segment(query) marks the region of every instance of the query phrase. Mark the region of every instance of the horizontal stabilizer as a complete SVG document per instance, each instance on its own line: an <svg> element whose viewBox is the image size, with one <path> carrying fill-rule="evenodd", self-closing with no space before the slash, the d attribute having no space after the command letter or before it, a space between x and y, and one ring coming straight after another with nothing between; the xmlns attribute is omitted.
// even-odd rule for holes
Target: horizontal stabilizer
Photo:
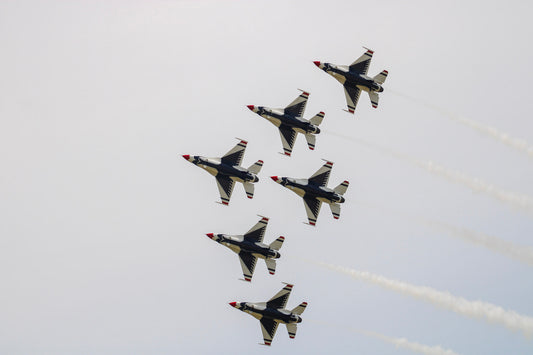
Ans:
<svg viewBox="0 0 533 355"><path fill-rule="evenodd" d="M383 70L382 72L376 75L373 79L376 83L381 84L383 84L385 81L388 75L388 71L387 70Z"/></svg>
<svg viewBox="0 0 533 355"><path fill-rule="evenodd" d="M308 146L310 150L314 150L315 148L316 136L312 134L306 134L305 137L307 141Z"/></svg>
<svg viewBox="0 0 533 355"><path fill-rule="evenodd" d="M295 338L297 329L297 324L295 323L288 323L287 325L286 323L287 330L290 338L293 339Z"/></svg>
<svg viewBox="0 0 533 355"><path fill-rule="evenodd" d="M311 118L309 122L312 124L317 126L321 124L323 119L325 115L325 113L323 112L319 112L318 114Z"/></svg>
<svg viewBox="0 0 533 355"><path fill-rule="evenodd" d="M269 249L270 248L277 251L280 249L283 244L285 238L282 236L281 236L278 238L269 245Z"/></svg>
<svg viewBox="0 0 533 355"><path fill-rule="evenodd" d="M373 108L377 108L379 103L379 95L375 92L372 91L368 92L372 106Z"/></svg>
<svg viewBox="0 0 533 355"><path fill-rule="evenodd" d="M303 313L306 308L308 304L307 302L302 302L301 304L294 308L291 312L295 314L300 315Z"/></svg>
<svg viewBox="0 0 533 355"><path fill-rule="evenodd" d="M339 219L340 217L340 211L341 209L340 204L335 203L331 203L333 204L330 204L331 211L333 215L334 219Z"/></svg>
<svg viewBox="0 0 533 355"><path fill-rule="evenodd" d="M263 161L262 160L258 160L258 161L249 167L248 170L249 171L254 174L259 174L263 165Z"/></svg>
<svg viewBox="0 0 533 355"><path fill-rule="evenodd" d="M243 184L246 194L249 199L252 199L254 195L254 184L253 184L249 182L244 182Z"/></svg>
<svg viewBox="0 0 533 355"><path fill-rule="evenodd" d="M344 181L336 187L334 188L334 192L335 192L341 195L344 195L345 191L346 192L349 185L349 183L348 181Z"/></svg>
<svg viewBox="0 0 533 355"><path fill-rule="evenodd" d="M273 275L275 274L276 266L276 261L273 259L265 259L265 262L268 270L271 275Z"/></svg>

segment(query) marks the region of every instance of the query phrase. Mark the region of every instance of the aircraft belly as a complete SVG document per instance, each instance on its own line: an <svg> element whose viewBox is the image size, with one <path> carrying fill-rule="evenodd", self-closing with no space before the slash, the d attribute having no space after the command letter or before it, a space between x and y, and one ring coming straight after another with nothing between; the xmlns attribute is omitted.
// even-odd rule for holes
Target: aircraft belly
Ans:
<svg viewBox="0 0 533 355"><path fill-rule="evenodd" d="M218 172L218 170L212 167L204 165L198 165L212 175L215 176L217 176Z"/></svg>
<svg viewBox="0 0 533 355"><path fill-rule="evenodd" d="M367 86L363 85L356 85L356 87L364 91L369 92L370 90Z"/></svg>
<svg viewBox="0 0 533 355"><path fill-rule="evenodd" d="M232 244L226 246L233 251L238 254L239 252L240 254L241 248L239 246Z"/></svg>
<svg viewBox="0 0 533 355"><path fill-rule="evenodd" d="M330 204L334 202L328 198L322 197L317 197L318 200L322 202Z"/></svg>
<svg viewBox="0 0 533 355"><path fill-rule="evenodd" d="M289 186L288 188L299 196L302 197L305 195L305 190L301 188L292 186Z"/></svg>
<svg viewBox="0 0 533 355"><path fill-rule="evenodd" d="M266 116L265 118L277 127L280 127L281 123L281 120L277 118L270 116Z"/></svg>

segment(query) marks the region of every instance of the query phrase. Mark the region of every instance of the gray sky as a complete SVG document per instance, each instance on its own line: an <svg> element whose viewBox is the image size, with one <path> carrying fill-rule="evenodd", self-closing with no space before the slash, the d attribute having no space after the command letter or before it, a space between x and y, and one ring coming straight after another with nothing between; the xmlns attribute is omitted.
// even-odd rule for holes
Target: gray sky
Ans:
<svg viewBox="0 0 533 355"><path fill-rule="evenodd" d="M358 142L360 138L393 152L436 163L513 192L533 197L533 158L458 122L422 103L431 104L533 144L531 85L531 5L527 2L327 1L5 1L0 4L0 214L0 354L37 354L306 353L407 354L411 351L347 329L356 328L468 354L530 354L533 341L496 323L469 318L420 300L300 260L323 261L450 293L466 299L484 301L533 317L532 266L449 235L415 219L424 218L487 234L521 246L532 246L533 213L505 203ZM243 166L265 160L253 201L245 198L243 187L237 184L229 208L216 204L218 193L214 178L180 158L181 154L220 156L235 144L234 136L249 140ZM334 221L327 206L323 206L316 229L305 225L306 214L300 198L268 179L270 175L308 177L322 165L321 157L335 161L329 185L351 181L339 221ZM238 257L205 237L205 232L242 234L258 220L256 213L271 217L264 242L286 236L275 276L269 276L263 262L258 263L252 284L242 283ZM315 151L309 151L300 135L291 158L280 156L281 142L274 126L245 108L249 104L283 108L298 95L297 87L311 92L305 117L326 111ZM281 325L270 349L256 345L262 340L258 321L228 306L229 301L265 301L282 287L281 281L295 283L287 308L309 301L295 340L290 339ZM366 94L361 95L355 117L346 113L343 87L311 63L317 60L347 65L364 52L363 45L375 51L369 74L390 70L378 109L373 109Z"/></svg>

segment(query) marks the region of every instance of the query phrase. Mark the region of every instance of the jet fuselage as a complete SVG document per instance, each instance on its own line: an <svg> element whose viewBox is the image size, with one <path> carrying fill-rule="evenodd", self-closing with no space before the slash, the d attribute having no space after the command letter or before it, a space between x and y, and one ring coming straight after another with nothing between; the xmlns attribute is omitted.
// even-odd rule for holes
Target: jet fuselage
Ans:
<svg viewBox="0 0 533 355"><path fill-rule="evenodd" d="M207 234L211 239L227 247L236 253L240 253L242 251L250 253L255 256L259 258L266 259L275 259L280 258L281 254L277 251L272 249L267 245L262 243L257 242L257 243L244 240L242 236L233 236L222 234L211 234Z"/></svg>
<svg viewBox="0 0 533 355"><path fill-rule="evenodd" d="M277 182L283 186L291 190L301 197L312 197L316 199L329 204L336 203L341 203L345 202L344 197L332 190L324 186L321 186L315 183L311 182L307 179L297 179L285 177L279 177Z"/></svg>
<svg viewBox="0 0 533 355"><path fill-rule="evenodd" d="M220 158L208 158L200 156L190 156L187 160L196 165L202 168L214 176L220 175L224 175L230 178L235 181L242 182L258 182L259 178L254 174L250 172L246 169L241 167L222 163Z"/></svg>
<svg viewBox="0 0 533 355"><path fill-rule="evenodd" d="M265 303L237 302L233 302L229 304L240 310L249 314L258 319L266 318L274 320L280 323L288 324L295 323L302 323L302 318L298 315L293 313L288 310L283 309L268 308Z"/></svg>
<svg viewBox="0 0 533 355"><path fill-rule="evenodd" d="M254 107L253 111L255 112L275 125L276 127L285 126L292 128L298 132L304 134L319 134L320 130L318 126L312 124L308 121L304 120L289 114L285 113L283 109L275 109L259 106L258 107Z"/></svg>
<svg viewBox="0 0 533 355"><path fill-rule="evenodd" d="M368 92L383 92L383 87L372 79L372 78L362 74L350 71L347 66L334 65L329 63L321 63L321 67L324 71L332 76L342 84L355 87Z"/></svg>

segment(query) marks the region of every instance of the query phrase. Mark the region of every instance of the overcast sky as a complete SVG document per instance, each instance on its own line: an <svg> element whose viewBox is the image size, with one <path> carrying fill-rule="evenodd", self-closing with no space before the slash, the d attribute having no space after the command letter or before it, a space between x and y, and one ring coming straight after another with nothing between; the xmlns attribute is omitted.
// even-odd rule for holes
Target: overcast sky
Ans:
<svg viewBox="0 0 533 355"><path fill-rule="evenodd" d="M1 1L0 6L0 266L0 354L171 354L298 353L411 354L408 350L350 330L355 328L468 354L524 354L533 352L533 340L500 324L467 317L414 298L315 265L323 261L497 305L533 317L533 266L451 235L420 220L432 220L490 235L525 249L532 246L533 216L532 210L497 200L490 191L474 190L397 157L397 153L438 165L522 196L533 196L533 157L450 118L442 109L533 144L531 3L524 1L210 1ZM180 157L184 154L219 157L236 144L235 136L249 141L243 165L265 160L253 201L247 199L241 184L236 185L229 207L220 205L215 179ZM334 220L328 206L323 206L315 229L307 225L303 203L297 196L268 179L271 175L307 178L323 164L322 158L335 161L329 186L350 180L340 220ZM275 276L270 276L260 259L251 284L237 280L242 277L237 255L206 237L205 233L242 234L258 221L257 213L271 218L264 242L286 236ZM299 94L298 88L311 92L305 117L326 111L315 151L308 150L303 136L298 137L291 159L280 155L281 144L277 128L245 107L251 104L283 108ZM390 71L377 110L372 108L367 94L362 94L354 116L344 112L345 100L341 85L311 63L316 60L348 65L364 52L363 45L375 51L368 75ZM289 339L285 326L280 326L271 348L256 345L263 340L258 320L227 305L232 301L266 301L283 287L282 282L295 283L287 308L309 301L295 339Z"/></svg>

